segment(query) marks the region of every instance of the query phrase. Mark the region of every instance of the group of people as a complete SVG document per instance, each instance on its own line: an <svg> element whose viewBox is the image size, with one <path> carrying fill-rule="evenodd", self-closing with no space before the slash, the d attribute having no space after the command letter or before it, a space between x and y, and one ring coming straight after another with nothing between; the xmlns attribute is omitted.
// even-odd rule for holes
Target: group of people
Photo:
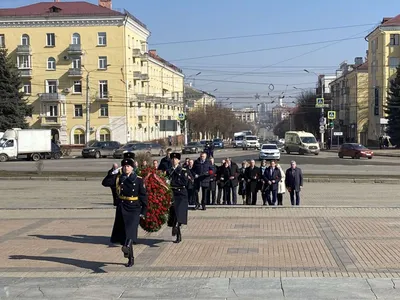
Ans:
<svg viewBox="0 0 400 300"><path fill-rule="evenodd" d="M262 161L261 166L257 167L254 160L242 162L241 168L229 158L223 159L221 166L216 165L213 157L208 157L204 151L197 160L186 159L182 166L180 165L181 153L173 153L171 149L167 149L167 156L162 159L160 163L153 162L153 167L165 174L173 195L169 213L168 226L172 228L172 236L176 236L175 244L182 242L181 224L187 224L188 218L188 205L195 205L195 209L206 210L206 206L210 204L221 204L230 205L237 205L237 193L241 196L244 204L251 205L256 205L258 192L261 192L263 205L283 205L283 195L287 189L292 205L300 205L300 192L303 185L303 177L301 169L296 167L296 162L292 161L290 167L284 172L281 166L272 160L268 167L266 161ZM121 244L124 257L128 258L127 268L134 265L134 256L133 245L137 243L139 220L146 217L148 201L144 179L137 175L135 171L138 167L134 153L126 153L120 167L115 164L103 180L103 186L111 188L116 208L116 214L110 242L116 244ZM201 201L198 197L201 190Z"/></svg>

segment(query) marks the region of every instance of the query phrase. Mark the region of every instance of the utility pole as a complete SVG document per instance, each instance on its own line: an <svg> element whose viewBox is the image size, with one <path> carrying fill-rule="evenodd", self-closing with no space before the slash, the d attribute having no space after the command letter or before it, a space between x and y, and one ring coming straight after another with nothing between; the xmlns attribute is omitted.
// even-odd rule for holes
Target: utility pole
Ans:
<svg viewBox="0 0 400 300"><path fill-rule="evenodd" d="M86 79L86 133L86 146L89 146L90 134L90 112L89 93L89 72L87 72Z"/></svg>
<svg viewBox="0 0 400 300"><path fill-rule="evenodd" d="M323 149L324 147L324 138L325 130L321 130L320 132L321 136L321 143ZM324 98L324 83L322 77L321 78L321 98ZM325 108L321 107L321 118L324 118L324 109Z"/></svg>
<svg viewBox="0 0 400 300"><path fill-rule="evenodd" d="M185 117L184 122L184 145L187 145L188 141L188 130L187 113L187 103L185 95L185 86L183 82L183 89L182 93L184 109L184 113Z"/></svg>

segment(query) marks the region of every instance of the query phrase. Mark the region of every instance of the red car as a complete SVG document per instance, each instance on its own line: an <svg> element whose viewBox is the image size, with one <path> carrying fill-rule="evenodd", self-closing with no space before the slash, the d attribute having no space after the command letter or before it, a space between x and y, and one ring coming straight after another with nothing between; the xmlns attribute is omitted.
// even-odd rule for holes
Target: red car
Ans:
<svg viewBox="0 0 400 300"><path fill-rule="evenodd" d="M365 157L369 159L372 159L373 155L373 151L372 151L361 144L353 143L344 143L346 144L342 144L338 152L339 159L340 158L344 158L342 157L348 156L354 159L358 159L362 157Z"/></svg>

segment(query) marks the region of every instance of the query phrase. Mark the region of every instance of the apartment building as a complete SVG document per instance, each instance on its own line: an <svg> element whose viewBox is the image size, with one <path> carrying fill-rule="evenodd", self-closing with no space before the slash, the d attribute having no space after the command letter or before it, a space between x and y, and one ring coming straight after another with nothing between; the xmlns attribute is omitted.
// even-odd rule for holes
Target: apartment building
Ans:
<svg viewBox="0 0 400 300"><path fill-rule="evenodd" d="M384 109L390 85L390 80L396 75L396 69L400 64L400 15L383 19L380 25L367 35L366 39L368 42L368 68L369 72L368 81L369 117L368 138L371 141L377 142L380 136L384 134L384 128L387 123L386 115Z"/></svg>
<svg viewBox="0 0 400 300"><path fill-rule="evenodd" d="M147 47L147 41L150 34L148 27L127 11L113 11L111 0L99 0L98 5L86 2L41 2L26 6L9 9L0 9L0 47L6 48L20 72L23 83L23 90L34 109L32 117L28 120L32 128L48 128L52 130L53 138L64 144L84 145L88 140L115 140L123 143L130 140L144 140L156 138L161 135L156 129L158 119L174 115L169 109L169 101L182 109L183 87L183 75L181 71L172 70L182 82L179 89L177 84L171 84L173 76L164 70L167 62L149 54ZM155 108L155 103L142 98L143 93L147 95L157 95L165 105ZM180 97L179 102L172 98L173 92Z"/></svg>

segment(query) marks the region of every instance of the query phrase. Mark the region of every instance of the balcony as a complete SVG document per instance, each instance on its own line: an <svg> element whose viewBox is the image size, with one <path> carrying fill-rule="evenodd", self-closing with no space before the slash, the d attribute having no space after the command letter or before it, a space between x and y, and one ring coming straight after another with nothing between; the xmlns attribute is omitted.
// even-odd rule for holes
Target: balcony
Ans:
<svg viewBox="0 0 400 300"><path fill-rule="evenodd" d="M140 77L140 80L145 81L149 81L149 75L148 74L144 74L142 73Z"/></svg>
<svg viewBox="0 0 400 300"><path fill-rule="evenodd" d="M82 45L80 44L70 44L67 51L69 55L82 55L83 53L82 49Z"/></svg>
<svg viewBox="0 0 400 300"><path fill-rule="evenodd" d="M132 50L132 57L135 58L140 58L142 55L141 50L137 48L133 49Z"/></svg>
<svg viewBox="0 0 400 300"><path fill-rule="evenodd" d="M134 71L133 74L133 79L137 80L141 80L141 77L142 75L140 71Z"/></svg>
<svg viewBox="0 0 400 300"><path fill-rule="evenodd" d="M41 126L61 126L61 118L58 116L42 116L41 119Z"/></svg>
<svg viewBox="0 0 400 300"><path fill-rule="evenodd" d="M17 55L27 55L31 54L32 50L30 45L18 45L17 48Z"/></svg>
<svg viewBox="0 0 400 300"><path fill-rule="evenodd" d="M21 78L32 78L32 70L30 69L19 69L20 74Z"/></svg>
<svg viewBox="0 0 400 300"><path fill-rule="evenodd" d="M40 101L45 102L65 102L66 100L66 96L62 94L58 93L41 93L43 94L39 94L40 100Z"/></svg>
<svg viewBox="0 0 400 300"><path fill-rule="evenodd" d="M82 77L82 75L83 73L81 68L70 68L68 71L68 77Z"/></svg>
<svg viewBox="0 0 400 300"><path fill-rule="evenodd" d="M141 58L141 61L147 61L148 59L148 55L149 54L145 53L143 54L142 54L140 58Z"/></svg>

